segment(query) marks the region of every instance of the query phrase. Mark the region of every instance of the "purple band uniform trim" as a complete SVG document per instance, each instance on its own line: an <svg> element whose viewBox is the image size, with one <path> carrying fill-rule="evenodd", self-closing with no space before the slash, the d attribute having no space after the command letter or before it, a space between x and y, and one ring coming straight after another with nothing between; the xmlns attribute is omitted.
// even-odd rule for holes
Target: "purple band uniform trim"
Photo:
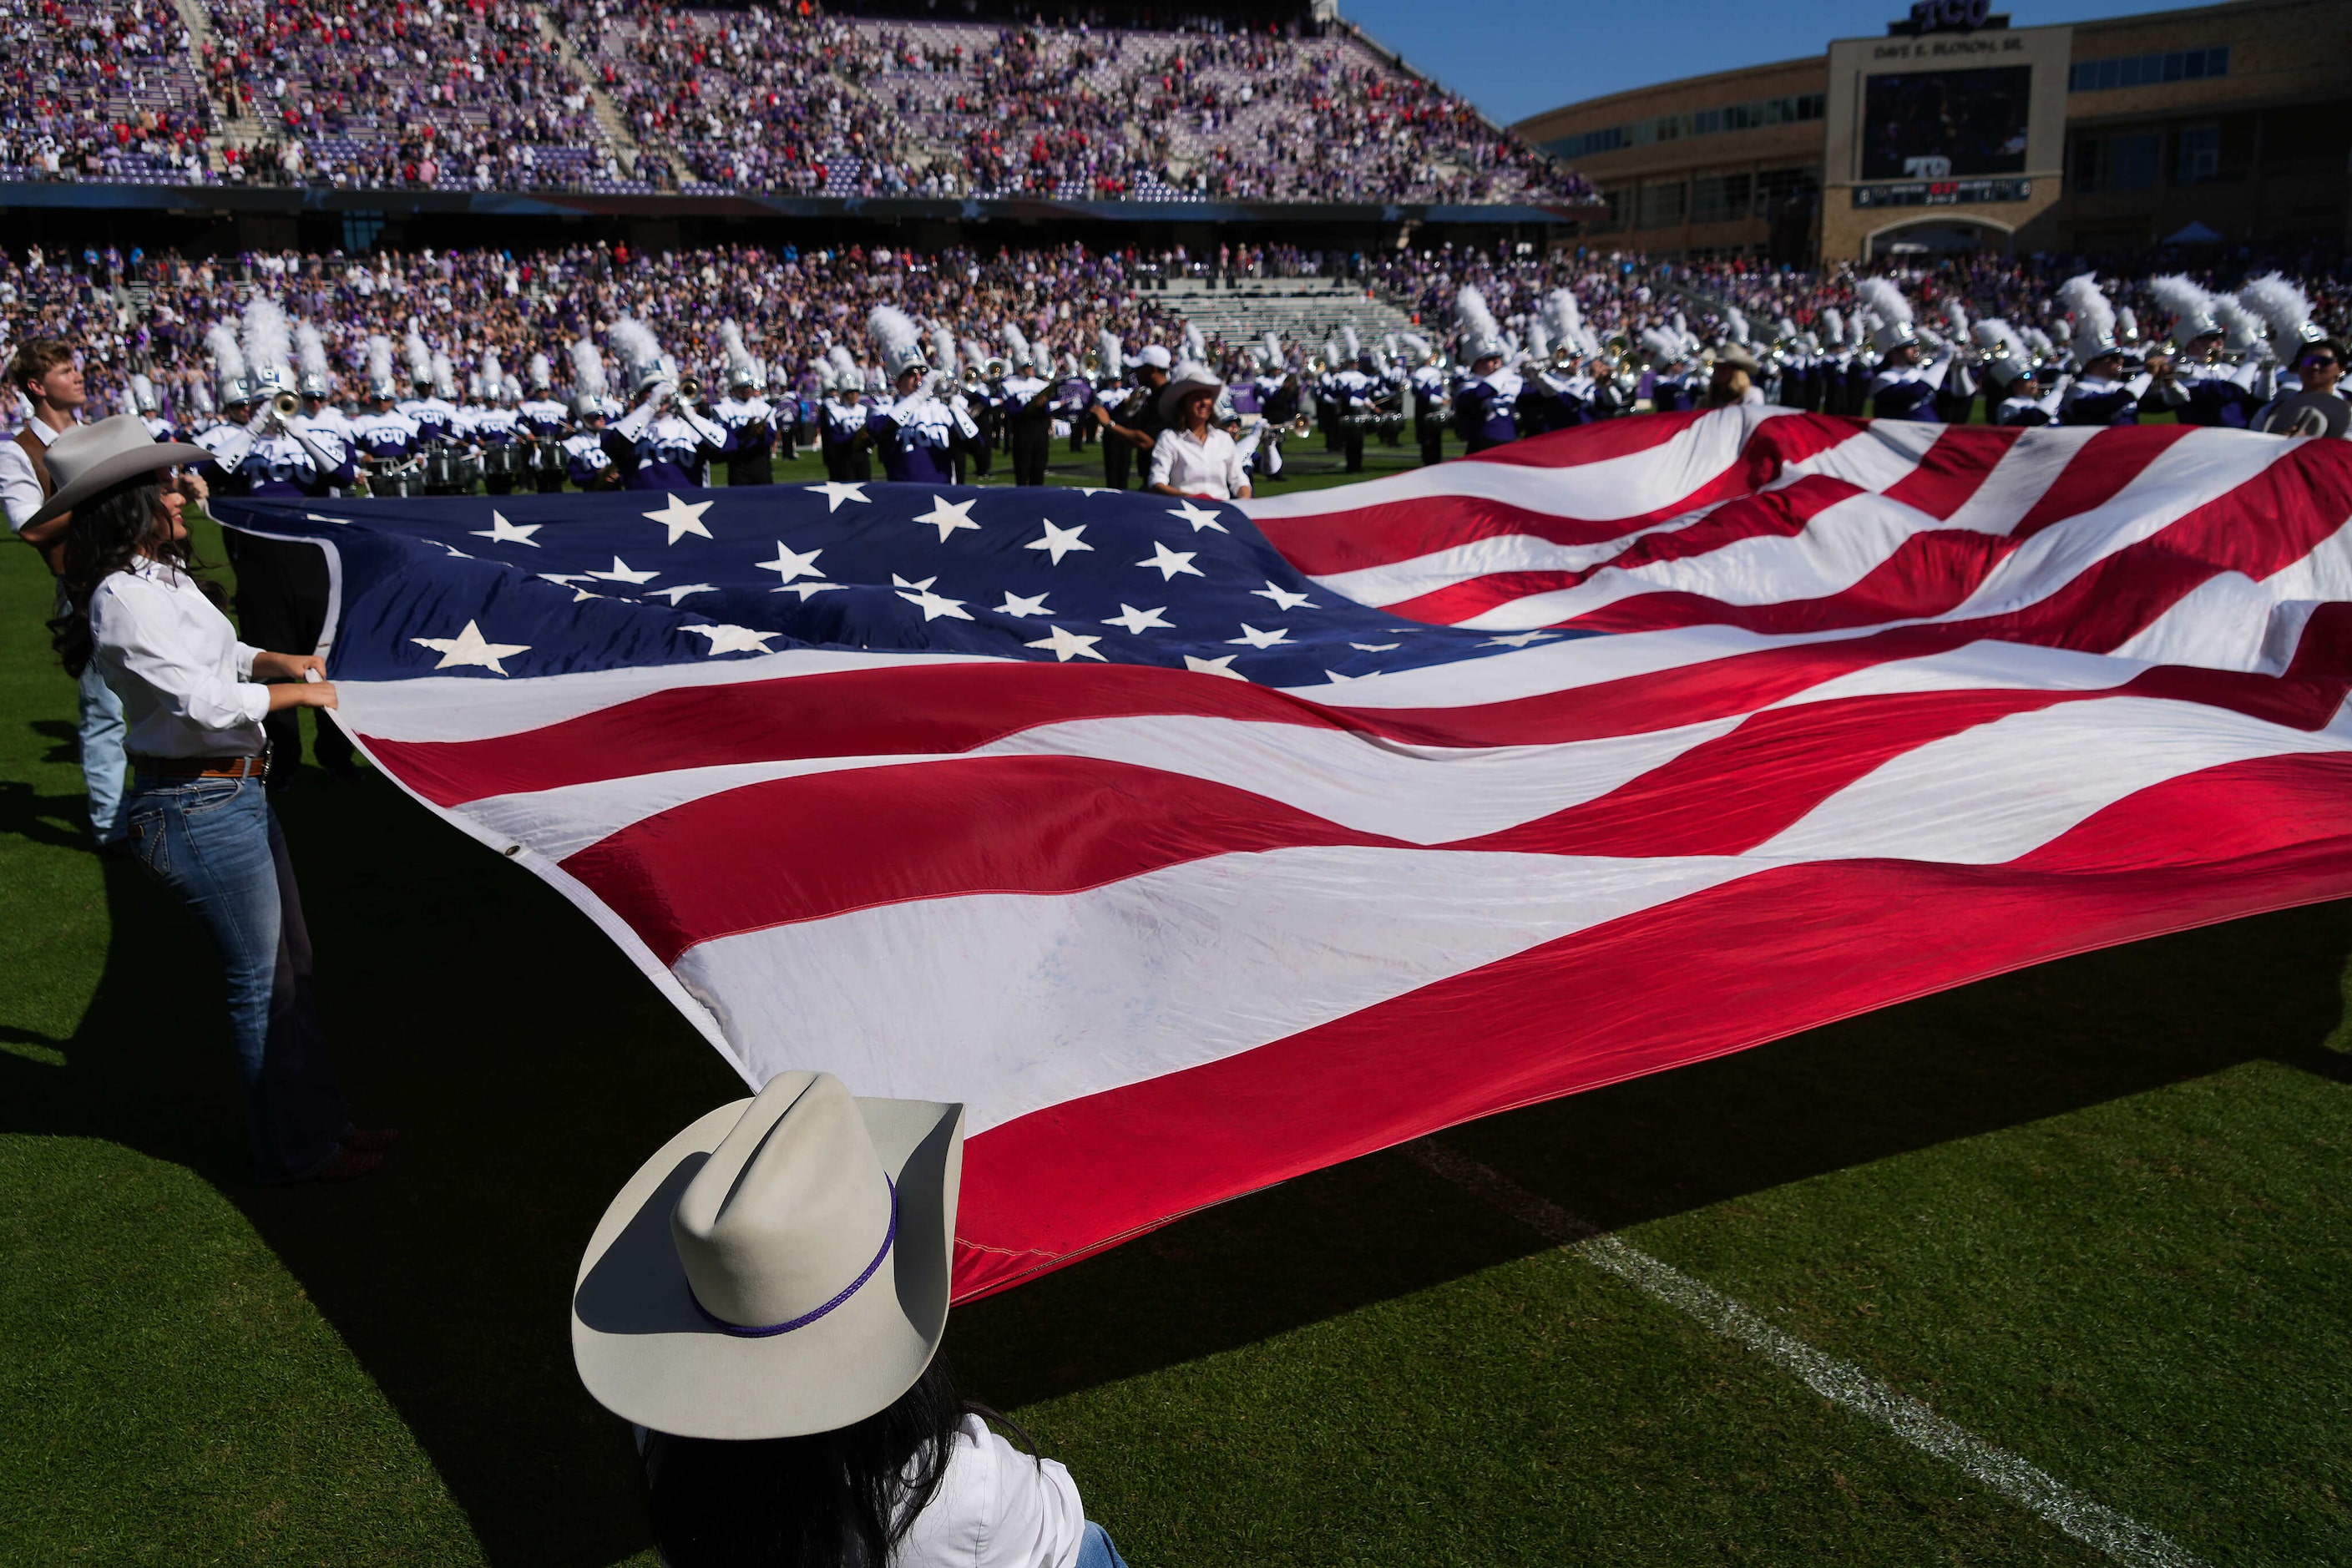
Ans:
<svg viewBox="0 0 2352 1568"><path fill-rule="evenodd" d="M782 1323L762 1327L739 1325L719 1318L701 1303L688 1282L688 1296L698 1313L712 1326L722 1332L735 1337L756 1338L774 1337L817 1321L845 1303L872 1278L894 1246L898 1210L895 1184L885 1178L890 1194L890 1219L880 1249L858 1277L833 1299L808 1312Z"/></svg>

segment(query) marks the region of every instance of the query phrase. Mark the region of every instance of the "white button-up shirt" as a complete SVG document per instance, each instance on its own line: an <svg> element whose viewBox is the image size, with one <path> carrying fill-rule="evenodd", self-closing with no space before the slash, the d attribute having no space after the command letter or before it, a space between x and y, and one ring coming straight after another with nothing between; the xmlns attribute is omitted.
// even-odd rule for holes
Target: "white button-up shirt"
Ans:
<svg viewBox="0 0 2352 1568"><path fill-rule="evenodd" d="M238 641L230 622L186 573L162 563L142 558L132 568L106 576L91 595L89 614L97 667L107 684L122 700L127 729L126 748L132 754L165 757L257 755L265 747L262 721L270 709L268 688L249 681L256 649Z"/></svg>
<svg viewBox="0 0 2352 1568"><path fill-rule="evenodd" d="M1186 430L1167 429L1159 435L1150 458L1150 484L1170 486L1182 494L1209 496L1220 500L1232 500L1248 483L1234 441L1223 431L1212 424L1198 441Z"/></svg>
<svg viewBox="0 0 2352 1568"><path fill-rule="evenodd" d="M1086 1521L1077 1489L1066 1468L1053 1459L1035 1460L988 1428L979 1416L966 1415L930 1503L915 1518L890 1560L890 1568L1072 1568L1082 1544Z"/></svg>
<svg viewBox="0 0 2352 1568"><path fill-rule="evenodd" d="M10 529L20 531L47 500L28 454L13 436L0 440L0 506L4 506ZM29 423L45 450L61 433L36 418Z"/></svg>

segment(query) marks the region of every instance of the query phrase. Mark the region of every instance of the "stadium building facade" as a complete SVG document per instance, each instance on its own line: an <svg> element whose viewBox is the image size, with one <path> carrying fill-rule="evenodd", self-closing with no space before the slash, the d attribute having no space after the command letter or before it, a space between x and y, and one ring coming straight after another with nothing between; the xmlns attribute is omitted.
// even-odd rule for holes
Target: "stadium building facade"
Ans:
<svg viewBox="0 0 2352 1568"><path fill-rule="evenodd" d="M1652 255L1694 258L1759 257L1798 264L1862 259L1911 251L2120 252L2178 242L2346 241L2352 213L2352 7L2340 0L2252 0L2066 26L2011 27L2006 17L1933 1L1879 37L1834 41L1822 55L1657 84L1561 107L1518 122L1517 134L1572 164L1599 186L1609 212L1587 229Z"/></svg>

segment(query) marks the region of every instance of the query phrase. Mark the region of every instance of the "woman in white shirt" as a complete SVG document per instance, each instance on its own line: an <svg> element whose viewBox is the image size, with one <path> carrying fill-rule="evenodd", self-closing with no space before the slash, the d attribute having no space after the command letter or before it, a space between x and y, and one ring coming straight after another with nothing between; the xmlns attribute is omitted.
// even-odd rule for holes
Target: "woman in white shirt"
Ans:
<svg viewBox="0 0 2352 1568"><path fill-rule="evenodd" d="M1242 458L1232 437L1212 423L1215 401L1224 384L1204 366L1189 361L1178 368L1160 395L1161 416L1168 425L1158 437L1150 459L1149 488L1159 494L1181 497L1204 497L1223 500L1248 499L1252 493Z"/></svg>
<svg viewBox="0 0 2352 1568"><path fill-rule="evenodd" d="M855 1097L830 1073L785 1071L753 1098L721 1106L686 1129L645 1163L607 1208L581 1264L572 1309L574 1362L591 1395L637 1427L653 1535L666 1568L1126 1568L1106 1532L1087 1520L1069 1471L1001 1437L988 1424L1003 1417L961 1396L939 1355L950 1296L962 1144L962 1105Z"/></svg>
<svg viewBox="0 0 2352 1568"><path fill-rule="evenodd" d="M54 643L69 672L95 668L123 703L132 782L124 812L131 854L205 922L226 967L231 1028L258 1179L269 1184L352 1178L376 1168L395 1134L353 1129L323 1045L312 995L310 946L283 837L266 799L264 717L283 708L335 706L318 657L268 653L237 642L218 587L195 574L182 510L204 494L201 481L168 471L206 460L202 447L156 444L137 416L125 415L62 433L46 454L56 489L35 521L70 514L63 559L67 609L50 623Z"/></svg>

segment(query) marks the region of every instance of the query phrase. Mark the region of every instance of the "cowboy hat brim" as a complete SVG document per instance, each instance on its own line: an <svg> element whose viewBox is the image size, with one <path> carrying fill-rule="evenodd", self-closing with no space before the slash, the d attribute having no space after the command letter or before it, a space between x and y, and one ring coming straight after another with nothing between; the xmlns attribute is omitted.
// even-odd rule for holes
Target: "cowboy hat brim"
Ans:
<svg viewBox="0 0 2352 1568"><path fill-rule="evenodd" d="M124 480L142 474L211 461L212 454L199 446L176 442L147 445L109 455L94 463L57 491L23 526L28 529L69 511L91 497Z"/></svg>
<svg viewBox="0 0 2352 1568"><path fill-rule="evenodd" d="M888 1406L923 1374L945 1331L963 1144L961 1105L861 1098L856 1100L884 1170L897 1189L898 1233L882 1267L839 1307L806 1326L767 1337L740 1337L717 1328L698 1310L672 1236L671 1217L686 1187L752 1102L743 1100L715 1109L674 1138L629 1180L601 1219L581 1265L571 1311L575 1365L592 1397L625 1420L676 1436L737 1440L772 1438L838 1429Z"/></svg>

